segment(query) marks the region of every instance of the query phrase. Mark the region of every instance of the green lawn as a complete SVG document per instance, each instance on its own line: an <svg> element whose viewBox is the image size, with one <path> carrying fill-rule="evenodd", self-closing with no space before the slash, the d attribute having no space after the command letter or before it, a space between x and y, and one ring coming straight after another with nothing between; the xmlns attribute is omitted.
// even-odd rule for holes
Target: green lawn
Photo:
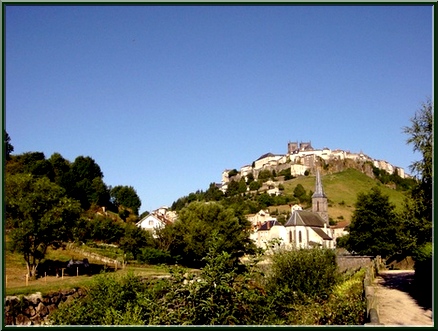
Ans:
<svg viewBox="0 0 438 331"><path fill-rule="evenodd" d="M6 251L5 258L5 274L7 277L7 283L5 289L6 295L26 295L38 292L45 294L51 292L80 287L86 287L90 286L97 275L90 276L86 275L72 276L64 275L64 277L49 276L39 278L35 280L29 280L26 286L26 276L27 270L25 262L21 254ZM145 277L169 274L165 268L160 266L152 266L144 265L132 267L128 265L125 269L119 269L115 272L114 268L107 268L111 271L107 274L122 274L131 271ZM68 249L56 249L58 250L49 249L46 255L46 259L68 262L72 258L79 261L85 257L78 252L67 248ZM89 258L90 263L104 265L104 263Z"/></svg>

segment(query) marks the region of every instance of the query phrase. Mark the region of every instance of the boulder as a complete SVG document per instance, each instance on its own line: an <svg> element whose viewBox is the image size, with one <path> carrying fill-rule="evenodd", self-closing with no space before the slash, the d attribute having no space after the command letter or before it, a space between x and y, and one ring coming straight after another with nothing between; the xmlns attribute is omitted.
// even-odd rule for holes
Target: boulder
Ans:
<svg viewBox="0 0 438 331"><path fill-rule="evenodd" d="M24 314L20 314L16 317L15 324L18 325L31 325L32 323L30 319L26 316Z"/></svg>
<svg viewBox="0 0 438 331"><path fill-rule="evenodd" d="M37 292L35 293L30 295L26 297L25 297L28 301L33 303L35 305L42 301L42 297L41 292Z"/></svg>
<svg viewBox="0 0 438 331"><path fill-rule="evenodd" d="M40 302L37 307L36 309L36 313L40 315L39 316L43 317L47 315L49 311L48 310L46 306L41 302Z"/></svg>

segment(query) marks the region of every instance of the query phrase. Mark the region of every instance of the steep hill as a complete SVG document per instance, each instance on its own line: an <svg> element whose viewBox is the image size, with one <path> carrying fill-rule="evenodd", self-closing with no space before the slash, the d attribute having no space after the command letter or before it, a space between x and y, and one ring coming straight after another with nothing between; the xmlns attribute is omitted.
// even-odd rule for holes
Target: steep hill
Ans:
<svg viewBox="0 0 438 331"><path fill-rule="evenodd" d="M388 195L390 202L396 206L396 210L400 211L403 205L405 192L396 190L382 184L377 180L371 178L357 169L350 168L340 172L323 175L321 177L322 183L329 202L329 217L336 221L343 220L351 220L351 215L354 209L354 203L356 202L358 193L363 192L368 192L374 186L378 185L384 194ZM289 195L293 195L293 191L298 184L301 184L307 192L315 190L315 176L310 175L308 176L302 176L283 182L284 189L284 194ZM287 210L290 206L277 206L275 207L270 207L270 210L278 209L279 212Z"/></svg>

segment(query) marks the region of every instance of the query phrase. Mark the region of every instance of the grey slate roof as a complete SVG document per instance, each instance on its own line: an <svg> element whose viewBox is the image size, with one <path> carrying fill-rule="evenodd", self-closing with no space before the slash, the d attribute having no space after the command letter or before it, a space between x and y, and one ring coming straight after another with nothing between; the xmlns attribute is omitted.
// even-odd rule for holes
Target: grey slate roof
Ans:
<svg viewBox="0 0 438 331"><path fill-rule="evenodd" d="M298 210L293 212L291 216L285 225L285 227L292 226L308 226L322 228L324 227L324 221L319 214L307 211L302 210Z"/></svg>
<svg viewBox="0 0 438 331"><path fill-rule="evenodd" d="M334 240L324 232L321 228L315 227L311 227L322 239L327 240Z"/></svg>

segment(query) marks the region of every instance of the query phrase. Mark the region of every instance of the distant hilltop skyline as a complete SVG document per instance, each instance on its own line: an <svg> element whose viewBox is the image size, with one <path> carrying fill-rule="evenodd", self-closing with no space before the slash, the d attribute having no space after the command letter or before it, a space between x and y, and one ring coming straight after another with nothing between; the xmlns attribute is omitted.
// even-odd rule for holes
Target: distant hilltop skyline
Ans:
<svg viewBox="0 0 438 331"><path fill-rule="evenodd" d="M265 169L279 171L286 169L290 167L292 176L305 175L306 171L313 172L318 168L322 168L328 164L332 164L342 162L346 160L351 160L357 163L371 162L375 168L384 170L391 174L395 172L402 178L411 177L405 173L404 168L393 165L385 160L377 160L367 155L361 151L358 153L353 153L348 150L337 149L333 150L327 147L320 149L313 148L311 141L305 142L293 142L289 141L287 145L287 154L281 154L265 153L249 165L245 165L240 168L239 175L246 178L251 172L256 179L259 172ZM232 169L225 169L222 173L222 185L226 185L230 180L229 173Z"/></svg>

